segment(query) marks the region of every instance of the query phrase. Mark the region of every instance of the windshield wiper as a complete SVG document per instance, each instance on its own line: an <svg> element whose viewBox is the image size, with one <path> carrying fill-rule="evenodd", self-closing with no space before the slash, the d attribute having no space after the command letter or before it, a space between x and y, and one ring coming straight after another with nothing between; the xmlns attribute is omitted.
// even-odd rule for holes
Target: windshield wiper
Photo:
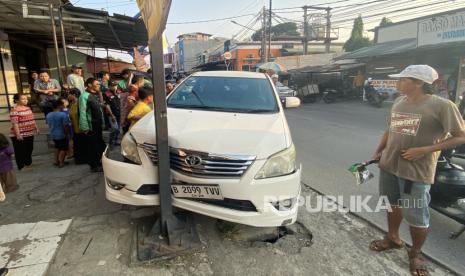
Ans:
<svg viewBox="0 0 465 276"><path fill-rule="evenodd" d="M168 104L168 107L177 108L183 108L190 109L188 108L195 109L212 110L223 110L223 109L215 107L208 106L202 105L193 105L175 104Z"/></svg>
<svg viewBox="0 0 465 276"><path fill-rule="evenodd" d="M242 112L247 113L275 113L277 110L260 109L244 109L246 110L241 110Z"/></svg>
<svg viewBox="0 0 465 276"><path fill-rule="evenodd" d="M278 110L260 109L249 109L231 108L223 108L222 111L229 112L246 113L274 113Z"/></svg>
<svg viewBox="0 0 465 276"><path fill-rule="evenodd" d="M184 108L188 109L190 108L192 109L209 110L217 111L226 112L249 113L257 113L255 114L262 113L273 113L277 112L277 110L259 109L237 109L216 107L201 105L193 105L173 104L168 104L168 107L177 108Z"/></svg>

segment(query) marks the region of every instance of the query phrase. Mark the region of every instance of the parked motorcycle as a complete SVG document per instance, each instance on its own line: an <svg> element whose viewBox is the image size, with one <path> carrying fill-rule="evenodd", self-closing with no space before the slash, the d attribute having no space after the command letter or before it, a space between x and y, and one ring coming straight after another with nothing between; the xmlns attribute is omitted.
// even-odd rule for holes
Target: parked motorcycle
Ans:
<svg viewBox="0 0 465 276"><path fill-rule="evenodd" d="M322 100L326 103L329 104L329 103L333 103L338 100L356 100L354 99L360 100L361 96L357 90L352 88L352 87L344 85L336 88L326 88L323 92Z"/></svg>
<svg viewBox="0 0 465 276"><path fill-rule="evenodd" d="M341 98L340 92L338 90L334 89L327 89L323 91L323 93L322 100L326 103L328 104L333 103L337 100L335 99Z"/></svg>
<svg viewBox="0 0 465 276"><path fill-rule="evenodd" d="M435 180L435 184L431 186L430 192L431 198L430 207L442 214L458 222L463 225L461 229L458 232L451 234L450 238L455 239L465 232L465 170L459 165L452 163L451 159L454 153L453 149L442 152L437 164Z"/></svg>
<svg viewBox="0 0 465 276"><path fill-rule="evenodd" d="M365 86L364 88L365 92L365 97L368 102L372 105L379 108L382 107L382 103L387 99L389 98L389 94L386 92L382 92L375 89L370 80L369 80Z"/></svg>

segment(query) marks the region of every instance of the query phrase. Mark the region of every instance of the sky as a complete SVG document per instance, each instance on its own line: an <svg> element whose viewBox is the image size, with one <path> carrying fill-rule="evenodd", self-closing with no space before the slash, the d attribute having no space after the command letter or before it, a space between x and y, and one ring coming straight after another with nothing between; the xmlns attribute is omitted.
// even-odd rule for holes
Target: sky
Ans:
<svg viewBox="0 0 465 276"><path fill-rule="evenodd" d="M332 7L332 20L335 26L339 28L339 41L344 42L349 38L354 18L360 14L364 18L365 26L365 35L372 38L374 33L366 31L378 26L382 17L386 16L395 22L465 6L465 0L272 0L272 10L277 9L278 15L287 19L302 21L304 11L300 8L304 5L313 5L324 4L319 7ZM215 36L229 38L241 32L237 38L243 38L250 37L253 32L230 22L233 20L240 24L245 25L254 17L253 15L219 21L200 23L187 23L194 21L208 20L229 17L251 14L257 14L264 6L269 6L269 0L172 0L171 8L165 33L170 44L175 45L178 35L191 32L204 32ZM137 0L72 0L73 5L89 8L107 10L110 14L115 13L133 16L138 13ZM258 29L261 23L256 23L254 29ZM284 8L293 8L295 9L279 10ZM278 24L275 20L272 24ZM411 7L419 7L414 9Z"/></svg>

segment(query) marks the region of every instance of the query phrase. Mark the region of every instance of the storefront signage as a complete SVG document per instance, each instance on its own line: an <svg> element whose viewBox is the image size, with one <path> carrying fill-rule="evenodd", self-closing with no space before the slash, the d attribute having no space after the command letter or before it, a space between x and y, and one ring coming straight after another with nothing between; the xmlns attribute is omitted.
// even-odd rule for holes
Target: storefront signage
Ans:
<svg viewBox="0 0 465 276"><path fill-rule="evenodd" d="M418 47L427 45L431 45L461 41L465 41L465 11L457 13L434 17L419 21L418 24L418 35L417 40Z"/></svg>
<svg viewBox="0 0 465 276"><path fill-rule="evenodd" d="M385 89L396 90L397 80L392 80L393 79L389 80L372 80L372 83L375 89Z"/></svg>
<svg viewBox="0 0 465 276"><path fill-rule="evenodd" d="M391 79L378 79L376 80L372 80L372 84L375 89L380 92L387 92L389 95L389 100L394 100L397 95L397 80Z"/></svg>

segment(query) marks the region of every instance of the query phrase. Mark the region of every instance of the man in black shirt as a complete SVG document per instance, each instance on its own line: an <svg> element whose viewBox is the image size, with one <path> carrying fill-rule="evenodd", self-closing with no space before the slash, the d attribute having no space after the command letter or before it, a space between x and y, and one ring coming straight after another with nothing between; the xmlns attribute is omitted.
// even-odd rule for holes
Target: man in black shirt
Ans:
<svg viewBox="0 0 465 276"><path fill-rule="evenodd" d="M109 88L103 95L106 107L107 112L110 119L111 131L109 139L109 145L110 147L118 145L118 137L120 133L120 128L119 121L121 114L121 106L120 99L118 91L118 82L112 81L109 86Z"/></svg>

